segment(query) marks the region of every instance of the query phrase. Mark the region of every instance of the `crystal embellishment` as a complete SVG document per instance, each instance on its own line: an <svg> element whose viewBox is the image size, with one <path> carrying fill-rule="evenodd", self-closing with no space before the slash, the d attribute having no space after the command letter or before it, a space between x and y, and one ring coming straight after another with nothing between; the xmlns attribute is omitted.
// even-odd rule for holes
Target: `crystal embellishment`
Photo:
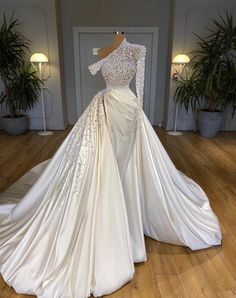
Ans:
<svg viewBox="0 0 236 298"><path fill-rule="evenodd" d="M138 102L141 107L143 106L143 101L145 70L145 61L146 49L144 45L133 44L126 41L126 37L122 42L114 51L109 54L104 58L94 63L88 67L91 73L94 75L101 69L104 78L106 82L106 88L115 87L127 87L136 73L136 88L137 98Z"/></svg>

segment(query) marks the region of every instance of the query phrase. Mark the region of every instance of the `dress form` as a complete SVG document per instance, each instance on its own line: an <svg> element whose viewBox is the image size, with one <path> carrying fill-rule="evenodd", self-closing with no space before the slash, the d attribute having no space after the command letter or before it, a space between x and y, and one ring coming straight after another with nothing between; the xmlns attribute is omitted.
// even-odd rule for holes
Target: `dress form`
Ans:
<svg viewBox="0 0 236 298"><path fill-rule="evenodd" d="M116 31L113 36L112 42L109 46L102 48L99 49L98 52L99 59L102 59L109 55L112 52L120 45L126 36L122 33L124 32Z"/></svg>

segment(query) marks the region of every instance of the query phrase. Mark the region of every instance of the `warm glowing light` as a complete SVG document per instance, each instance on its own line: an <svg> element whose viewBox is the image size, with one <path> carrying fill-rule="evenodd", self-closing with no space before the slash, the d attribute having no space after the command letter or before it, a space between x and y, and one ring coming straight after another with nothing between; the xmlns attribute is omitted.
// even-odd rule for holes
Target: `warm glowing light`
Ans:
<svg viewBox="0 0 236 298"><path fill-rule="evenodd" d="M187 55L183 54L179 54L175 56L172 62L174 64L185 64L191 61L190 60L190 59Z"/></svg>
<svg viewBox="0 0 236 298"><path fill-rule="evenodd" d="M47 56L42 53L35 53L31 56L30 61L30 62L35 63L47 63L48 61L48 60Z"/></svg>

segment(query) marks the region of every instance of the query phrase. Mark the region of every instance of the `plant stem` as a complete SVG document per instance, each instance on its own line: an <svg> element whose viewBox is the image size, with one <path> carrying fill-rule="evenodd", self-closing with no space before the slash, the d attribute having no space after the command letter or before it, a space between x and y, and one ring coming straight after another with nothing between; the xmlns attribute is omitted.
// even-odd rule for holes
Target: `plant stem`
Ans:
<svg viewBox="0 0 236 298"><path fill-rule="evenodd" d="M211 93L209 96L209 111L213 111L214 109L214 99Z"/></svg>
<svg viewBox="0 0 236 298"><path fill-rule="evenodd" d="M9 86L6 78L2 77L2 80L5 88L6 96L6 102L8 105L9 110L11 118L12 117L16 116L15 115L15 110L14 105L11 99L10 88Z"/></svg>

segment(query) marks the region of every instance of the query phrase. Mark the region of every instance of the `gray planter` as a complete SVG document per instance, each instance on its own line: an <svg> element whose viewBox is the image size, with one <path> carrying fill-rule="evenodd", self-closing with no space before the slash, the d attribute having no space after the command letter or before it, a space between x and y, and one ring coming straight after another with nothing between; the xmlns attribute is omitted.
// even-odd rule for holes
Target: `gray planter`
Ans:
<svg viewBox="0 0 236 298"><path fill-rule="evenodd" d="M209 112L211 111L201 110L199 111L198 120L198 128L201 135L205 137L210 138L214 137L217 133L219 131L220 127L223 118L223 114L221 111Z"/></svg>
<svg viewBox="0 0 236 298"><path fill-rule="evenodd" d="M25 115L21 115L20 117L13 118L6 116L2 117L2 120L3 128L8 134L13 135L18 135L22 134L27 130L28 126L28 119Z"/></svg>

